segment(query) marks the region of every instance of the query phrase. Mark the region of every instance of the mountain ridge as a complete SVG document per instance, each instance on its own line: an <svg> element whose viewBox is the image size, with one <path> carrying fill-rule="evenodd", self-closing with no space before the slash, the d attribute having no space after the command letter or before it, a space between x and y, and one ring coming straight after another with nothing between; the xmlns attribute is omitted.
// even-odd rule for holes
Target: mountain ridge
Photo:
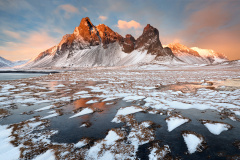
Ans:
<svg viewBox="0 0 240 160"><path fill-rule="evenodd" d="M74 28L73 34L66 34L58 44L42 52L32 61L28 63L23 67L28 68L70 67L97 67L102 66L106 67L113 66L126 66L141 63L151 63L149 62L159 63L164 62L164 63L173 61L178 63L195 64L210 64L227 59L222 56L220 57L216 54L210 56L212 52L207 56L203 56L204 49L200 52L193 48L189 48L181 44L170 44L166 46L163 46L160 40L158 30L149 24L144 27L142 34L136 39L130 34L128 34L124 37L119 34L103 23L96 26L90 21L89 16L81 19L80 25Z"/></svg>
<svg viewBox="0 0 240 160"><path fill-rule="evenodd" d="M228 61L227 57L223 54L222 54L210 49L203 49L196 47L192 47L190 48L182 44L178 43L171 43L167 45L165 45L165 46L170 48L175 56L179 58L180 60L185 62L189 64L202 64L206 63L207 64L220 63L224 61Z"/></svg>
<svg viewBox="0 0 240 160"><path fill-rule="evenodd" d="M30 60L25 60L11 61L4 58L0 56L0 68L7 67L13 67L17 66L22 65L28 62Z"/></svg>
<svg viewBox="0 0 240 160"><path fill-rule="evenodd" d="M40 53L32 62L28 63L25 67L31 67L29 68L40 67L38 68L47 67L69 67L73 66L80 67L103 66L131 65L131 63L135 64L141 62L149 62L156 58L160 56L173 58L174 56L169 48L164 49L160 41L159 37L159 33L157 29L153 27L149 24L145 27L141 36L135 40L135 38L129 34L127 34L124 39L119 33L115 32L109 27L103 24L96 25L95 27L88 17L82 19L78 27L75 28L72 34L65 34L59 44L48 49ZM143 58L137 60L133 60L135 54ZM114 62L105 62L104 58L109 60ZM149 57L145 59L146 55L153 55L151 56L146 56ZM112 59L106 56L109 56L116 59ZM85 64L87 60L90 64ZM91 59L95 59L95 61L89 60ZM112 50L107 49L110 47Z"/></svg>

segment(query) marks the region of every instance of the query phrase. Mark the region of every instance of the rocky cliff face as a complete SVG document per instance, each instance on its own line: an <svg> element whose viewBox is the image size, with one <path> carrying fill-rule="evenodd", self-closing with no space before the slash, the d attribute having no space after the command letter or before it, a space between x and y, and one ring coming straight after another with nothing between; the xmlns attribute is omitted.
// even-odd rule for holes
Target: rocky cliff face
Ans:
<svg viewBox="0 0 240 160"><path fill-rule="evenodd" d="M106 45L112 43L117 42L121 43L123 41L123 37L116 32L115 32L107 26L103 24L101 24L96 27L99 33L99 37L100 36L103 47L105 48L108 46Z"/></svg>
<svg viewBox="0 0 240 160"><path fill-rule="evenodd" d="M161 43L159 39L159 33L157 29L153 27L149 24L144 28L142 35L136 40L136 42L135 49L144 50L148 50L148 53L155 55L156 55L160 54L163 48Z"/></svg>
<svg viewBox="0 0 240 160"><path fill-rule="evenodd" d="M135 42L136 42L135 38L130 34L127 34L125 38L124 37L123 47L123 51L126 53L130 53L134 50L135 46Z"/></svg>
<svg viewBox="0 0 240 160"><path fill-rule="evenodd" d="M170 48L163 49L163 47L161 43L159 38L159 34L158 30L149 24L144 28L142 35L136 40L135 49L140 50L147 50L147 53L150 54L160 56L173 56L172 52L168 49Z"/></svg>

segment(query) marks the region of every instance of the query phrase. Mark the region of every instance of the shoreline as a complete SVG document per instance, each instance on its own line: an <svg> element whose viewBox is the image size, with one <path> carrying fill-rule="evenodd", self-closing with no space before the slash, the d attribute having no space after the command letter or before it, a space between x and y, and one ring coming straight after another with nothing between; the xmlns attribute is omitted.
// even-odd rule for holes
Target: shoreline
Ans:
<svg viewBox="0 0 240 160"><path fill-rule="evenodd" d="M58 71L30 71L16 70L0 70L0 73L32 73L37 74L35 73L44 74L57 73L61 73Z"/></svg>

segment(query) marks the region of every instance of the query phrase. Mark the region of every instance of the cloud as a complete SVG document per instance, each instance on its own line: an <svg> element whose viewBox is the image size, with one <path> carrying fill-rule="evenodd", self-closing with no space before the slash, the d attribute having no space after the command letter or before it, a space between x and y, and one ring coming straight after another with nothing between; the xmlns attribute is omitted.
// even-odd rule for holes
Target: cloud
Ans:
<svg viewBox="0 0 240 160"><path fill-rule="evenodd" d="M56 14L60 14L61 10L62 11L64 12L64 17L68 19L73 15L75 14L79 14L80 13L78 9L79 8L77 8L72 5L68 4L63 4L65 5L59 5L55 11Z"/></svg>
<svg viewBox="0 0 240 160"><path fill-rule="evenodd" d="M86 12L88 12L88 9L84 7L81 8Z"/></svg>
<svg viewBox="0 0 240 160"><path fill-rule="evenodd" d="M235 16L233 12L228 10L228 4L224 2L220 3L209 4L206 6L192 13L190 17L187 20L187 25L186 34L189 35L195 34L198 33L207 33L217 29L221 27L222 26L228 25L232 18Z"/></svg>
<svg viewBox="0 0 240 160"><path fill-rule="evenodd" d="M20 34L19 33L7 30L3 30L3 32L4 34L13 38L18 39L20 38Z"/></svg>
<svg viewBox="0 0 240 160"><path fill-rule="evenodd" d="M129 21L129 22L121 20L119 20L118 23L117 27L120 29L125 29L136 28L134 29L142 28L141 24L133 20Z"/></svg>
<svg viewBox="0 0 240 160"><path fill-rule="evenodd" d="M29 33L25 33L23 34L28 36L22 36L25 38L21 38L21 42L5 42L4 45L0 46L0 55L4 57L5 58L12 60L17 60L33 58L37 56L38 54L55 45L58 43L58 39L51 37L46 31L42 30L41 30L37 32L36 31Z"/></svg>
<svg viewBox="0 0 240 160"><path fill-rule="evenodd" d="M240 44L240 20L239 16L235 16L240 14L240 9L239 7L240 3L236 4L238 2L234 1L229 2L227 1L219 1L217 4L213 1L206 1L206 3L202 3L197 1L195 1L186 6L185 11L186 15L190 15L183 20L184 27L176 33L168 35L167 42L171 37L173 41L175 38L179 38L180 42L190 47L194 46L206 49L212 49L216 51L224 54L231 60L236 59L240 59L239 51L240 47L238 44Z"/></svg>
<svg viewBox="0 0 240 160"><path fill-rule="evenodd" d="M221 53L224 53L230 60L239 59L240 59L240 53L239 55L240 48L239 43L240 45L240 38L239 40L240 34L240 24L235 26L234 26L223 29L219 31L217 31L210 33L205 37L204 37L197 39L195 44L202 48L212 49Z"/></svg>
<svg viewBox="0 0 240 160"><path fill-rule="evenodd" d="M104 21L108 19L108 17L104 16L99 16L98 19L101 19L99 20Z"/></svg>

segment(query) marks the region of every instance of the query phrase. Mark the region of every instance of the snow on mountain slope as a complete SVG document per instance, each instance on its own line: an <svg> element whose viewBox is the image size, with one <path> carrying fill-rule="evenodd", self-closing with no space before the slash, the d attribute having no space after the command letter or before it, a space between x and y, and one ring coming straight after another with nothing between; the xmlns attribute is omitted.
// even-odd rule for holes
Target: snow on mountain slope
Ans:
<svg viewBox="0 0 240 160"><path fill-rule="evenodd" d="M12 64L12 62L2 57L0 57L0 67L10 67Z"/></svg>
<svg viewBox="0 0 240 160"><path fill-rule="evenodd" d="M12 61L13 64L12 67L20 66L27 63L30 59L26 59L28 60L24 60Z"/></svg>
<svg viewBox="0 0 240 160"><path fill-rule="evenodd" d="M210 64L222 62L227 60L226 56L223 55L212 50L205 49L201 49L196 47L190 48L179 43L173 43L166 45L166 46L170 48L174 54L179 60L184 62L188 64Z"/></svg>
<svg viewBox="0 0 240 160"><path fill-rule="evenodd" d="M147 54L147 51L146 50L142 52L137 50L135 50L129 54L116 64L119 66L125 66L139 63L143 62L142 63L150 62L155 59L156 55L151 55Z"/></svg>
<svg viewBox="0 0 240 160"><path fill-rule="evenodd" d="M2 57L0 57L0 68L3 67L13 67L21 65L26 63L30 60L26 60L12 61L8 60Z"/></svg>
<svg viewBox="0 0 240 160"><path fill-rule="evenodd" d="M68 57L68 53L66 53L57 58L55 58L55 60L53 55L48 55L44 57L44 58L37 61L32 65L37 68L41 68L42 66L47 67L55 66L56 67L91 67L104 66L108 67L117 66L130 65L135 64L141 62L150 62L157 56L155 55L151 55L147 54L147 51L143 51L143 52L135 50L129 54L126 53L122 51L122 47L116 42L115 43L109 44L108 43L108 48L104 49L101 45L97 46L93 46L89 49L77 50L74 53L71 57ZM31 67L30 64L27 66Z"/></svg>
<svg viewBox="0 0 240 160"><path fill-rule="evenodd" d="M212 63L219 63L225 61L227 61L228 60L226 56L220 53L213 51L215 50L207 49L203 49L196 47L194 47L190 48L198 52L200 56L207 59Z"/></svg>
<svg viewBox="0 0 240 160"><path fill-rule="evenodd" d="M108 45L108 46L105 50L101 45L97 46L92 46L90 49L78 50L73 55L73 56L68 58L66 55L57 60L55 64L54 62L54 66L59 67L63 66L66 67L85 67L104 66L114 66L127 55L127 54L122 51L120 45L116 42Z"/></svg>
<svg viewBox="0 0 240 160"><path fill-rule="evenodd" d="M199 64L208 63L208 61L207 61L199 55L197 51L191 49L179 43L170 43L172 44L168 44L167 47L169 47L177 58L182 61L188 64Z"/></svg>

